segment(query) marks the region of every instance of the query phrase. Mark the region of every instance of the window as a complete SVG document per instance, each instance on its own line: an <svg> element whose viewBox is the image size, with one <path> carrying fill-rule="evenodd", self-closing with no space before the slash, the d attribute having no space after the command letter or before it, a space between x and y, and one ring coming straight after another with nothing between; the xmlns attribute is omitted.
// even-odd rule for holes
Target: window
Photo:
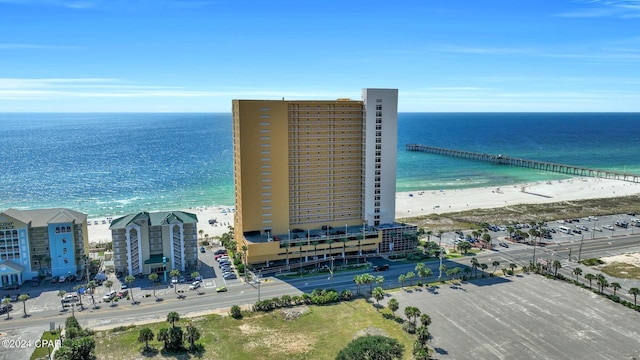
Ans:
<svg viewBox="0 0 640 360"><path fill-rule="evenodd" d="M261 122L260 125L263 126L269 126L270 124L270 122Z"/></svg>
<svg viewBox="0 0 640 360"><path fill-rule="evenodd" d="M269 133L270 131L270 129L260 129L260 132L263 133Z"/></svg>
<svg viewBox="0 0 640 360"><path fill-rule="evenodd" d="M382 112L380 111L376 111L376 115L377 117L381 117L382 116Z"/></svg>
<svg viewBox="0 0 640 360"><path fill-rule="evenodd" d="M268 118L271 116L269 115L260 115L260 118ZM267 124L268 126L268 123Z"/></svg>
<svg viewBox="0 0 640 360"><path fill-rule="evenodd" d="M270 140L270 137L268 136L262 136L261 135L260 140Z"/></svg>
<svg viewBox="0 0 640 360"><path fill-rule="evenodd" d="M376 110L378 111L382 110L382 106L381 104L377 104L376 106Z"/></svg>

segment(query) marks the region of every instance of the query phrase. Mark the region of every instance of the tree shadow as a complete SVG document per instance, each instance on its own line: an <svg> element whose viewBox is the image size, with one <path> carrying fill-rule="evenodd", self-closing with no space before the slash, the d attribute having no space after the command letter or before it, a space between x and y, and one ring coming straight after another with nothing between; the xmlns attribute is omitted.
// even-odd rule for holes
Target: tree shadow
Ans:
<svg viewBox="0 0 640 360"><path fill-rule="evenodd" d="M435 347L434 350L437 354L443 355L447 355L448 354L448 350L447 352L446 350L439 347Z"/></svg>
<svg viewBox="0 0 640 360"><path fill-rule="evenodd" d="M154 347L150 346L150 348L148 349L143 347L143 349L140 354L146 357L154 357L159 354L159 350Z"/></svg>

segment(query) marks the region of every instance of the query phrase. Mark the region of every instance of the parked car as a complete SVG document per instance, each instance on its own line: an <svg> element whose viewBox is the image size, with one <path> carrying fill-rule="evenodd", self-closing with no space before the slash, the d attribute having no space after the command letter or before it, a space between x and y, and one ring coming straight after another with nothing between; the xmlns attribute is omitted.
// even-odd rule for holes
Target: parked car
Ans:
<svg viewBox="0 0 640 360"><path fill-rule="evenodd" d="M189 287L189 290L194 290L198 289L201 285L202 284L198 281L193 282Z"/></svg>
<svg viewBox="0 0 640 360"><path fill-rule="evenodd" d="M32 287L36 287L40 285L40 279L36 277L32 279L31 284Z"/></svg>
<svg viewBox="0 0 640 360"><path fill-rule="evenodd" d="M225 254L228 252L224 249L219 249L215 251L214 254L215 255Z"/></svg>
<svg viewBox="0 0 640 360"><path fill-rule="evenodd" d="M63 298L62 297L62 302L65 303L73 302L77 302L79 298L77 294L73 293L68 293L70 294L65 294Z"/></svg>
<svg viewBox="0 0 640 360"><path fill-rule="evenodd" d="M128 289L128 284L126 283L122 283L121 285L121 289Z"/></svg>
<svg viewBox="0 0 640 360"><path fill-rule="evenodd" d="M171 281L172 284L177 284L178 282L178 277L173 277Z"/></svg>
<svg viewBox="0 0 640 360"><path fill-rule="evenodd" d="M55 276L53 277L52 277L50 282L53 283L58 283L59 281L59 276Z"/></svg>
<svg viewBox="0 0 640 360"><path fill-rule="evenodd" d="M235 274L233 273L229 273L227 274L223 274L223 279L228 280L235 279L237 278Z"/></svg>
<svg viewBox="0 0 640 360"><path fill-rule="evenodd" d="M206 251L205 247L203 246L200 247L200 252L203 253L207 252Z"/></svg>
<svg viewBox="0 0 640 360"><path fill-rule="evenodd" d="M67 281L67 277L65 276L60 276L58 280L59 283L63 283Z"/></svg>
<svg viewBox="0 0 640 360"><path fill-rule="evenodd" d="M507 243L501 242L498 244L502 247L508 248L509 247Z"/></svg>
<svg viewBox="0 0 640 360"><path fill-rule="evenodd" d="M128 296L128 292L130 292L126 289L121 291L116 294L116 297L120 299L126 298Z"/></svg>
<svg viewBox="0 0 640 360"><path fill-rule="evenodd" d="M603 225L602 228L609 230L614 230L614 227L611 225Z"/></svg>

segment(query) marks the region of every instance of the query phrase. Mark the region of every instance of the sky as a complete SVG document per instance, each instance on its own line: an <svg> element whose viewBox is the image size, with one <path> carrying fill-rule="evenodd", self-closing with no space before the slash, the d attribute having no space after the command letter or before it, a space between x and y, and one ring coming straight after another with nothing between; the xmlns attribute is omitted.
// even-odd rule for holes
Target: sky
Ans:
<svg viewBox="0 0 640 360"><path fill-rule="evenodd" d="M360 99L362 88L398 88L400 112L640 112L640 0L400 0L396 1L182 0L0 0L0 112L231 112L231 99Z"/></svg>

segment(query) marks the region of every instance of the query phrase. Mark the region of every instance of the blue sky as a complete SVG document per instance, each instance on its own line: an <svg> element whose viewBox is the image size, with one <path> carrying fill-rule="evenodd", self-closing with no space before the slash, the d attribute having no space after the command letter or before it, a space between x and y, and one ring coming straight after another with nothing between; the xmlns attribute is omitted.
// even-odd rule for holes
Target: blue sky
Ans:
<svg viewBox="0 0 640 360"><path fill-rule="evenodd" d="M340 97L359 99L363 87L388 87L400 89L399 110L431 112L478 111L640 111L640 0L476 0L326 1L88 0L0 0L0 112L45 111L119 111L230 112L232 99L334 99Z"/></svg>

